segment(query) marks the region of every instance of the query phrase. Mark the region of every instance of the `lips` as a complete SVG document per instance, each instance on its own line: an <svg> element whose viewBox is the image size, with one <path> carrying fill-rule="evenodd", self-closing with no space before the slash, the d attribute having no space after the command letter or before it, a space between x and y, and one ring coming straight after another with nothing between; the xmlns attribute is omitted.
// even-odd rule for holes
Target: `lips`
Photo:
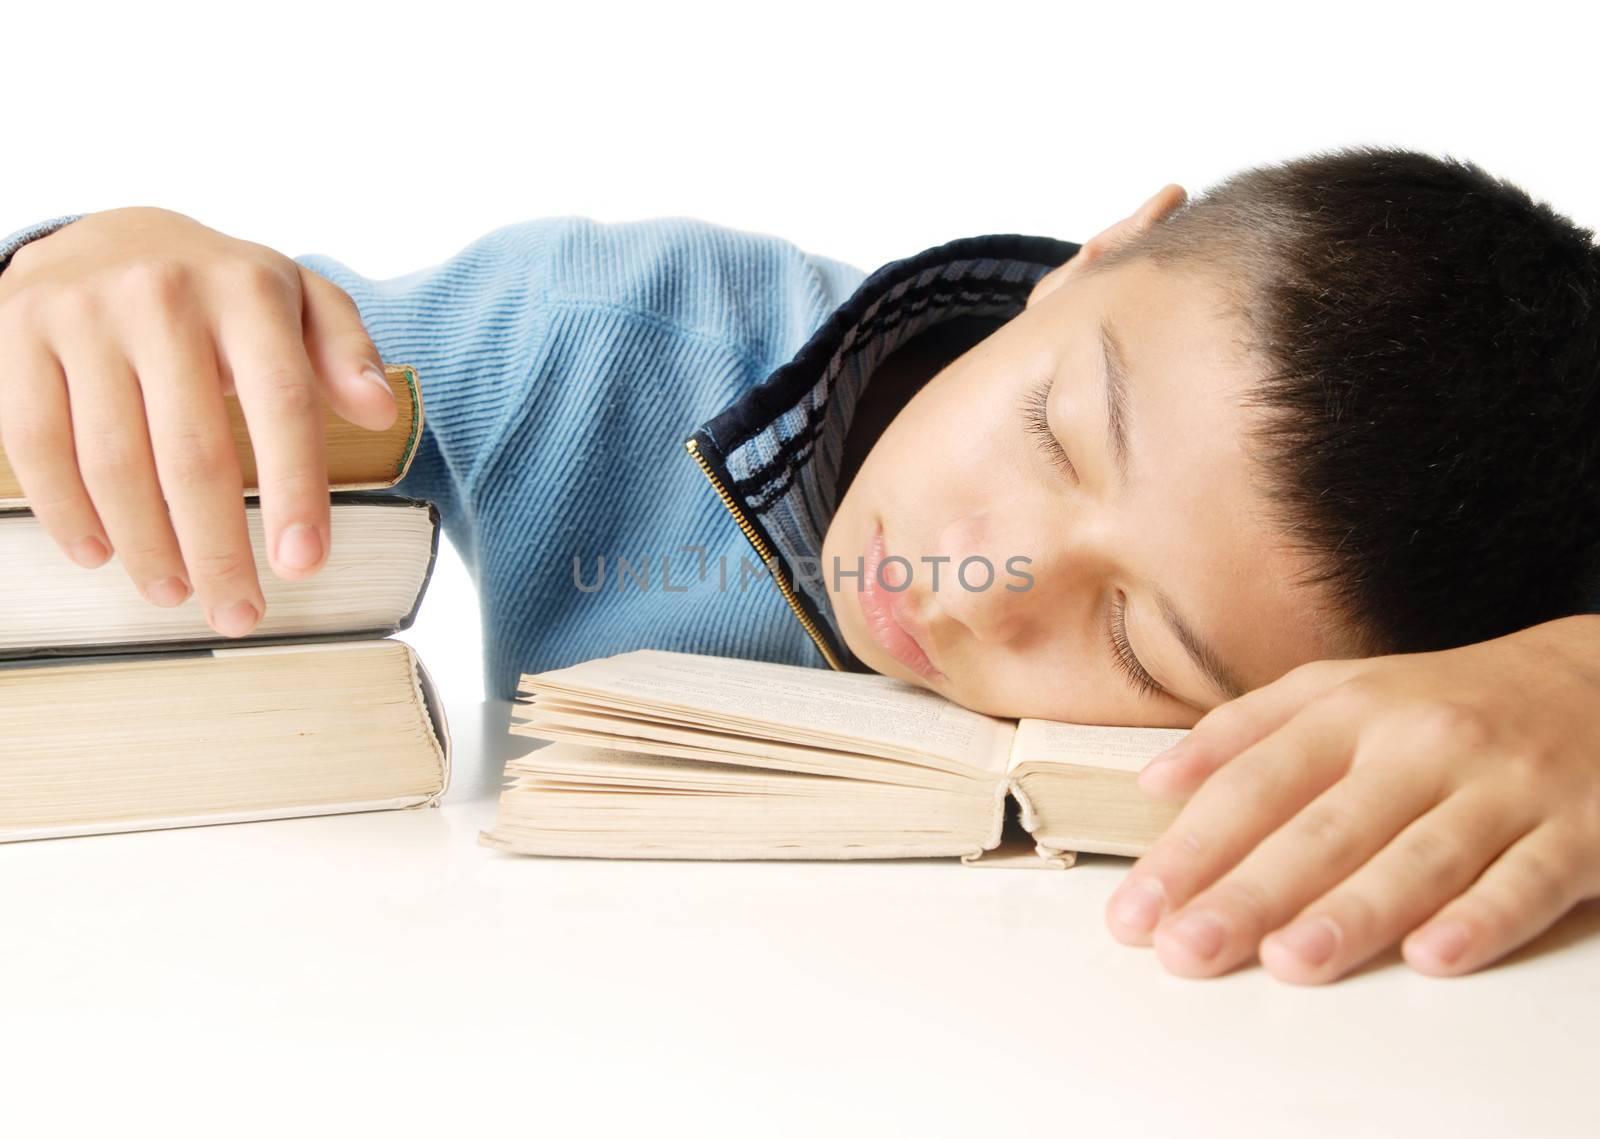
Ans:
<svg viewBox="0 0 1600 1139"><path fill-rule="evenodd" d="M858 595L860 607L873 640L893 658L919 675L931 680L945 680L944 674L935 667L916 634L916 626L907 609L907 590L885 590L879 586L878 569L887 555L881 523L875 523L864 564L864 580Z"/></svg>

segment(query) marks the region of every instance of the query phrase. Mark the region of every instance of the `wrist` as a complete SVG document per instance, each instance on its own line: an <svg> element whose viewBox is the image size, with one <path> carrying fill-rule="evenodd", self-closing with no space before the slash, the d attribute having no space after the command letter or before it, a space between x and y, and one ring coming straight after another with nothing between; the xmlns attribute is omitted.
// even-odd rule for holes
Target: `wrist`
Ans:
<svg viewBox="0 0 1600 1139"><path fill-rule="evenodd" d="M1600 613L1585 613L1559 618L1526 628L1510 635L1519 642L1531 646L1540 653L1554 652L1600 685Z"/></svg>
<svg viewBox="0 0 1600 1139"><path fill-rule="evenodd" d="M16 253L24 247L53 233L67 225L88 215L80 213L76 214L63 215L31 225L0 238L0 272L4 272Z"/></svg>

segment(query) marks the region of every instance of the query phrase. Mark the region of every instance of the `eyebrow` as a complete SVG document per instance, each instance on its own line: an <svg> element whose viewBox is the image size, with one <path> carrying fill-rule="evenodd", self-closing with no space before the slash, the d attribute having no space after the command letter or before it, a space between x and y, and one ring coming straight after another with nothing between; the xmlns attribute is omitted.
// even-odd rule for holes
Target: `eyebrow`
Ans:
<svg viewBox="0 0 1600 1139"><path fill-rule="evenodd" d="M1209 682L1229 701L1244 695L1246 689L1235 672L1226 666L1212 647L1182 616L1168 596L1157 587L1152 591L1163 616L1192 660Z"/></svg>
<svg viewBox="0 0 1600 1139"><path fill-rule="evenodd" d="M1130 381L1125 355L1107 316L1102 316L1098 327L1101 350L1107 414L1108 450L1113 457L1119 485L1126 485L1129 477L1130 460L1127 429Z"/></svg>

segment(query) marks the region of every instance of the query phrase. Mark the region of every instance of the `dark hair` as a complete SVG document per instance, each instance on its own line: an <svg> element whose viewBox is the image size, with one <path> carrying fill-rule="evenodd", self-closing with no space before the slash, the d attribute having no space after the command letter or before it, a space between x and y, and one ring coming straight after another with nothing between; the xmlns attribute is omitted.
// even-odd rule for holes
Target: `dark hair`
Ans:
<svg viewBox="0 0 1600 1139"><path fill-rule="evenodd" d="M1365 145L1237 172L1160 220L1146 236L1106 254L1094 271L1134 258L1204 270L1220 282L1266 376L1249 403L1264 412L1251 436L1262 482L1279 524L1317 568L1306 579L1327 586L1340 619L1364 647L1360 654L1427 651L1483 640L1564 615L1600 608L1600 264L1592 232L1470 162Z"/></svg>

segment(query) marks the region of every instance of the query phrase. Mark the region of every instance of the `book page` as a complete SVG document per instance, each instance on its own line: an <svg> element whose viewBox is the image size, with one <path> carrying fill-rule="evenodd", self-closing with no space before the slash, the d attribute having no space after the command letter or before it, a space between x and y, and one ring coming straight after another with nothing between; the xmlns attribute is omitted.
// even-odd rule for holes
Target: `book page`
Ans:
<svg viewBox="0 0 1600 1139"><path fill-rule="evenodd" d="M1012 771L1023 762L1057 763L1134 773L1140 771L1150 760L1188 734L1188 729L1085 725L1038 719L1019 720L1007 770Z"/></svg>
<svg viewBox="0 0 1600 1139"><path fill-rule="evenodd" d="M556 704L531 715L529 721L510 725L511 733L545 739L567 740L615 750L655 755L690 755L698 759L714 759L743 768L758 763L764 769L806 772L863 782L879 782L918 788L935 788L962 794L989 794L987 781L974 780L971 775L938 770L921 764L821 746L757 738L748 733L739 734L609 714L598 710L568 711Z"/></svg>
<svg viewBox="0 0 1600 1139"><path fill-rule="evenodd" d="M712 728L737 730L771 739L827 743L899 757L909 753L996 775L1005 770L1015 723L970 711L933 692L877 673L848 673L783 664L653 650L640 650L523 678L521 690L538 694L586 694L616 708L637 713L660 707L691 712L695 721Z"/></svg>

